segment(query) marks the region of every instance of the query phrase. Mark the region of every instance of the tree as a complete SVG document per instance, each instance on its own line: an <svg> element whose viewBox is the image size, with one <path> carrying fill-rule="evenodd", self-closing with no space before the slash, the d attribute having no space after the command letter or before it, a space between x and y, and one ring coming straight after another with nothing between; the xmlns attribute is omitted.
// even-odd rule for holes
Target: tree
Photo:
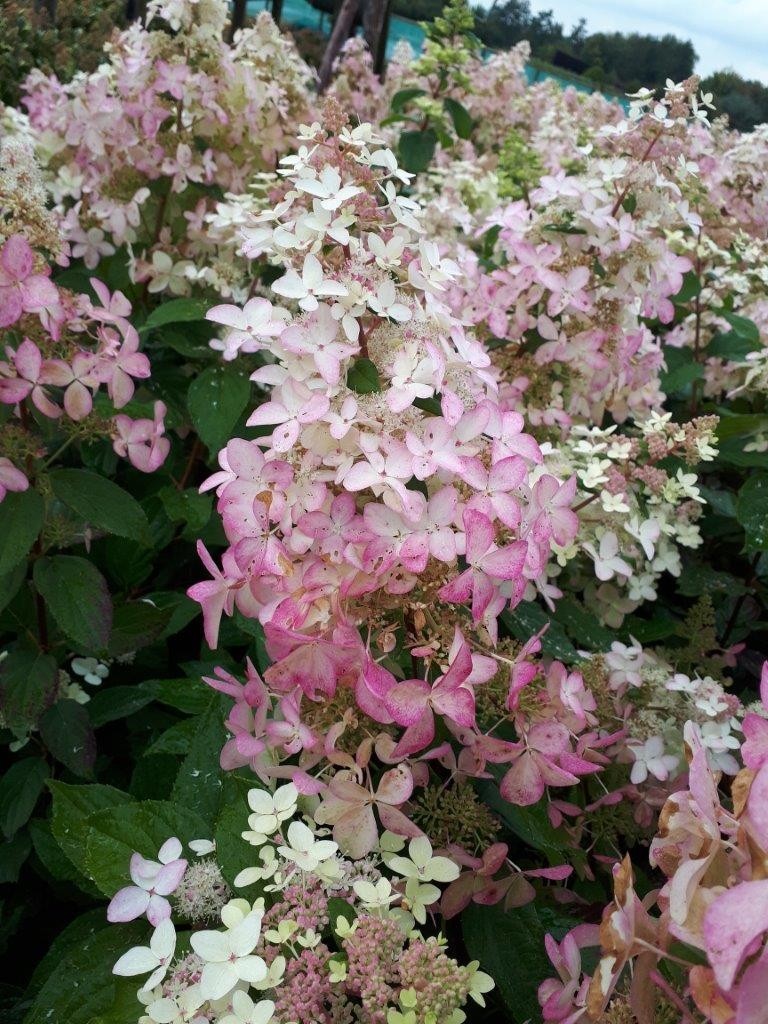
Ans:
<svg viewBox="0 0 768 1024"><path fill-rule="evenodd" d="M325 90L330 82L333 64L344 43L349 35L359 8L360 0L343 0L327 45L319 71L319 86L321 93Z"/></svg>
<svg viewBox="0 0 768 1024"><path fill-rule="evenodd" d="M702 82L702 90L713 93L713 101L718 112L727 114L732 127L740 131L751 131L757 124L768 123L768 87L758 81L744 79L734 70L724 70L714 73Z"/></svg>

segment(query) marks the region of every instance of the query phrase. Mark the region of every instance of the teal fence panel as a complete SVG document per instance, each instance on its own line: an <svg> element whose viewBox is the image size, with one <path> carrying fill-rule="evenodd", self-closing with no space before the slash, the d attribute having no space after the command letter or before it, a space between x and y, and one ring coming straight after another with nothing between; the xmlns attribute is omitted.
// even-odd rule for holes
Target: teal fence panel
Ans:
<svg viewBox="0 0 768 1024"><path fill-rule="evenodd" d="M326 35L330 33L331 23L330 15L318 10L305 0L283 0L282 15L282 22L287 25L312 29ZM426 34L419 23L394 14L390 20L390 28L385 55L389 58L398 42L403 41L408 42L416 53L421 50ZM576 77L562 76L548 70L530 64L524 69L529 84L549 78L553 80L562 88L570 86L581 92L590 93L597 91L597 87ZM260 12L271 8L271 0L248 0L247 13L252 16ZM617 102L628 110L628 105L625 98L611 93L605 93L607 99Z"/></svg>

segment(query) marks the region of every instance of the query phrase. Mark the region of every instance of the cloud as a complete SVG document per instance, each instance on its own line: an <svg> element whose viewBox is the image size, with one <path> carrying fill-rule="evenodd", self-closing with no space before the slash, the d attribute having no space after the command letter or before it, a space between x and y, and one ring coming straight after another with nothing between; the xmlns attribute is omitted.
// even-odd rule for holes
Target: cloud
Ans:
<svg viewBox="0 0 768 1024"><path fill-rule="evenodd" d="M755 78L768 84L768 5L765 0L698 0L694 3L674 5L667 0L579 0L578 4L569 0L532 0L532 9L536 11L551 9L557 19L569 30L581 17L586 18L588 31L605 31L638 32L656 35L668 33L691 40L699 58L696 70L703 75L729 67L747 78Z"/></svg>

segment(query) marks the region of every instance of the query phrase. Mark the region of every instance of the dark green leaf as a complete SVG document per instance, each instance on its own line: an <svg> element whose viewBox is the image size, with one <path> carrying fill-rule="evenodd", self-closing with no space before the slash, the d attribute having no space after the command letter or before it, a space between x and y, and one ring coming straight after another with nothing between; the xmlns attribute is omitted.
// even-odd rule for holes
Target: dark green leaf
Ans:
<svg viewBox="0 0 768 1024"><path fill-rule="evenodd" d="M49 781L48 786L53 798L53 807L51 821L51 830L62 851L77 869L83 869L85 854L85 842L87 834L86 822L89 816L100 810L131 802L131 796L113 787L99 784L79 785L72 785L57 781Z"/></svg>
<svg viewBox="0 0 768 1024"><path fill-rule="evenodd" d="M347 386L359 394L367 394L381 391L381 384L376 366L371 360L365 357L360 357L354 361L347 374Z"/></svg>
<svg viewBox="0 0 768 1024"><path fill-rule="evenodd" d="M763 473L750 476L739 490L736 506L736 517L745 530L746 538L746 546L753 551L758 550L764 551L768 550L768 474Z"/></svg>
<svg viewBox="0 0 768 1024"><path fill-rule="evenodd" d="M704 378L704 367L697 362L687 362L661 373L660 382L662 390L668 394L676 394L694 381Z"/></svg>
<svg viewBox="0 0 768 1024"><path fill-rule="evenodd" d="M171 612L170 618L162 634L163 639L174 635L200 614L200 605L181 593L166 591L148 593L147 597L159 610Z"/></svg>
<svg viewBox="0 0 768 1024"><path fill-rule="evenodd" d="M86 872L105 895L109 897L128 882L130 858L137 851L146 858L156 859L158 850L169 837L176 836L186 846L192 839L209 838L209 828L201 817L179 803L154 800L124 804L96 812L87 819L86 826L85 860Z"/></svg>
<svg viewBox="0 0 768 1024"><path fill-rule="evenodd" d="M105 580L93 564L85 559L77 556L57 555L39 559L35 562L33 576L35 585L61 630L85 652L101 652L107 648L112 622L112 604Z"/></svg>
<svg viewBox="0 0 768 1024"><path fill-rule="evenodd" d="M119 657L132 653L153 643L162 636L171 619L173 612L171 608L161 609L156 607L148 601L136 601L115 607L112 632L109 641L108 652L111 657Z"/></svg>
<svg viewBox="0 0 768 1024"><path fill-rule="evenodd" d="M632 637L636 639L642 644L646 644L675 635L679 623L667 612L662 610L649 620L643 619L637 616L629 616L624 623L624 630L628 639Z"/></svg>
<svg viewBox="0 0 768 1024"><path fill-rule="evenodd" d="M35 852L43 872L47 872L50 882L65 882L69 885L73 885L90 896L100 898L100 892L86 876L74 866L68 857L62 855L61 847L52 832L50 821L34 817L29 824L29 831Z"/></svg>
<svg viewBox="0 0 768 1024"><path fill-rule="evenodd" d="M481 968L493 977L500 995L513 1019L518 1023L541 1020L541 1013L536 994L539 984L554 973L545 950L544 939L546 932L553 932L558 939L578 921L541 912L532 904L505 911L500 905L482 906L471 904L462 914L462 930L469 956L480 961Z"/></svg>
<svg viewBox="0 0 768 1024"><path fill-rule="evenodd" d="M46 762L40 757L27 757L10 766L0 780L0 828L8 840L29 820L49 774Z"/></svg>
<svg viewBox="0 0 768 1024"><path fill-rule="evenodd" d="M745 591L743 583L730 573L716 570L710 565L691 561L685 565L677 581L677 589L680 594L690 597L697 597L707 594L711 596L720 595L736 595Z"/></svg>
<svg viewBox="0 0 768 1024"><path fill-rule="evenodd" d="M399 147L400 163L405 170L414 173L418 173L427 169L432 161L437 143L437 135L431 128L423 131L407 131L400 136Z"/></svg>
<svg viewBox="0 0 768 1024"><path fill-rule="evenodd" d="M170 755L186 757L194 740L197 728L197 720L194 716L177 722L164 731L144 752L144 757L156 757L160 755Z"/></svg>
<svg viewBox="0 0 768 1024"><path fill-rule="evenodd" d="M87 522L98 528L143 544L150 543L149 527L145 513L137 501L126 491L108 479L86 470L74 469L57 469L49 475L55 496Z"/></svg>
<svg viewBox="0 0 768 1024"><path fill-rule="evenodd" d="M465 107L459 102L452 98L448 97L443 100L444 106L451 118L458 137L465 140L471 137L474 125L473 119Z"/></svg>
<svg viewBox="0 0 768 1024"><path fill-rule="evenodd" d="M7 607L13 600L16 596L26 576L27 568L26 562L21 561L16 567L6 574L0 577L0 611Z"/></svg>
<svg viewBox="0 0 768 1024"><path fill-rule="evenodd" d="M528 601L520 603L512 612L503 612L499 618L514 638L526 641L548 624L546 632L542 636L542 649L544 653L571 663L580 660L578 652L569 639L561 625L555 621L537 604Z"/></svg>
<svg viewBox="0 0 768 1024"><path fill-rule="evenodd" d="M205 320L207 311L210 307L210 303L203 299L187 298L178 298L167 301L151 312L140 329L140 334L144 335L152 330L171 323L190 322Z"/></svg>
<svg viewBox="0 0 768 1024"><path fill-rule="evenodd" d="M600 623L596 616L591 613L578 601L574 598L564 597L556 605L555 620L561 623L578 645L596 651L609 651L612 643L615 639L615 635Z"/></svg>
<svg viewBox="0 0 768 1024"><path fill-rule="evenodd" d="M188 489L181 491L169 486L162 489L158 495L168 518L173 522L186 522L191 535L197 535L207 524L211 515L213 504L212 496L208 494L201 494L195 489Z"/></svg>
<svg viewBox="0 0 768 1024"><path fill-rule="evenodd" d="M713 356L736 362L741 362L751 352L755 350L755 343L733 330L728 332L716 334L706 348L707 356Z"/></svg>
<svg viewBox="0 0 768 1024"><path fill-rule="evenodd" d="M399 90L392 96L391 103L391 109L395 112L401 112L405 105L418 97L426 94L424 89L416 87L410 87Z"/></svg>
<svg viewBox="0 0 768 1024"><path fill-rule="evenodd" d="M136 980L132 978L118 978L112 972L113 964L129 947L148 943L149 931L145 923L133 922L115 927L104 923L103 910L92 912L75 922L59 937L45 962L46 976L41 983L34 1002L23 1024L65 1024L91 1024L96 1019L106 1024L127 1024L136 1018Z"/></svg>
<svg viewBox="0 0 768 1024"><path fill-rule="evenodd" d="M720 418L716 430L718 440L724 440L734 437L748 436L761 431L768 431L768 414L735 414L719 409Z"/></svg>
<svg viewBox="0 0 768 1024"><path fill-rule="evenodd" d="M502 797L495 782L488 780L478 783L478 791L483 801L511 830L517 836L533 849L545 854L552 865L558 865L573 857L574 852L570 847L569 838L550 824L544 804L522 807L511 804ZM503 776L505 769L494 768L493 772L498 782Z"/></svg>
<svg viewBox="0 0 768 1024"><path fill-rule="evenodd" d="M241 870L254 865L253 849L242 839L242 833L247 824L249 809L247 802L247 794L250 789L263 787L256 777L244 777L235 773L227 773L224 780L223 798L213 833L216 844L217 859L222 866L224 876L231 886L234 879ZM261 894L257 886L244 889L244 896L252 900Z"/></svg>
<svg viewBox="0 0 768 1024"><path fill-rule="evenodd" d="M220 450L230 438L232 430L249 402L251 391L249 379L245 371L230 365L210 366L197 376L190 385L187 397L187 405L194 426L206 446L214 452Z"/></svg>
<svg viewBox="0 0 768 1024"><path fill-rule="evenodd" d="M106 724L129 716L140 710L152 701L152 696L135 686L114 686L99 689L92 697L88 705L88 711L91 722L94 728L98 728Z"/></svg>
<svg viewBox="0 0 768 1024"><path fill-rule="evenodd" d="M29 834L25 831L17 834L10 840L0 841L0 884L13 884L17 882L22 867L31 852L32 844Z"/></svg>
<svg viewBox="0 0 768 1024"><path fill-rule="evenodd" d="M172 799L185 807L196 811L206 822L210 831L218 814L222 797L223 773L219 763L220 751L226 739L222 704L217 695L211 695L206 712L195 720L196 727L186 756L179 770L172 792Z"/></svg>
<svg viewBox="0 0 768 1024"><path fill-rule="evenodd" d="M727 311L722 310L718 312L731 326L736 334L743 339L753 345L753 350L759 345L760 337L759 327L750 319Z"/></svg>
<svg viewBox="0 0 768 1024"><path fill-rule="evenodd" d="M673 298L673 302L677 304L684 304L688 302L701 292L702 286L701 281L694 271L689 271L684 274L682 286L677 294Z"/></svg>
<svg viewBox="0 0 768 1024"><path fill-rule="evenodd" d="M59 684L58 669L55 659L36 650L20 647L12 650L0 664L0 706L6 726L18 735L23 735L37 723L40 717L55 699Z"/></svg>
<svg viewBox="0 0 768 1024"><path fill-rule="evenodd" d="M85 707L73 700L65 699L59 701L42 716L39 727L42 739L51 754L74 774L85 777L91 776L96 754L96 746L92 726Z"/></svg>
<svg viewBox="0 0 768 1024"><path fill-rule="evenodd" d="M210 688L199 680L193 680L189 678L178 679L161 679L145 680L140 684L140 688L155 699L187 714L201 714L208 708L211 698Z"/></svg>
<svg viewBox="0 0 768 1024"><path fill-rule="evenodd" d="M42 528L44 516L44 501L37 491L30 488L25 492L10 492L0 504L0 576L5 576L26 558Z"/></svg>

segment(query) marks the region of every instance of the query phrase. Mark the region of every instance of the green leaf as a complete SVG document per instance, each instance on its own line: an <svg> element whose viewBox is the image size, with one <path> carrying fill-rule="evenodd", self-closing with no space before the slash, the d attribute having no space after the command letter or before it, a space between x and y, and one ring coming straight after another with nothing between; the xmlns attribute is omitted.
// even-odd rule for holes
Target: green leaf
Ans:
<svg viewBox="0 0 768 1024"><path fill-rule="evenodd" d="M201 817L181 804L176 802L152 800L118 805L95 813L87 818L86 825L85 862L86 872L103 894L110 897L128 881L130 859L135 851L147 858L156 859L159 848L170 836L178 837L185 846L193 839L209 838L209 828Z"/></svg>
<svg viewBox="0 0 768 1024"><path fill-rule="evenodd" d="M14 569L0 577L0 611L7 607L17 595L26 576L27 566L23 560Z"/></svg>
<svg viewBox="0 0 768 1024"><path fill-rule="evenodd" d="M148 601L135 601L115 607L113 618L113 626L107 651L111 657L120 657L132 653L153 643L162 636L172 617L173 610L169 608L163 609L158 608Z"/></svg>
<svg viewBox="0 0 768 1024"><path fill-rule="evenodd" d="M672 361L668 352L666 357L669 368L660 374L660 384L663 391L668 394L675 394L681 391L695 380L704 379L704 369L702 365L696 362L692 361L689 350L673 350L677 352L683 352L686 362Z"/></svg>
<svg viewBox="0 0 768 1024"><path fill-rule="evenodd" d="M194 739L197 726L197 717L190 717L177 722L164 731L144 752L143 757L154 757L162 755L186 756Z"/></svg>
<svg viewBox="0 0 768 1024"><path fill-rule="evenodd" d="M68 857L64 856L58 842L52 832L50 821L34 817L29 824L29 832L32 840L34 851L44 871L50 876L49 881L67 883L71 886L75 886L92 897L100 898L101 894L89 879L72 864Z"/></svg>
<svg viewBox="0 0 768 1024"><path fill-rule="evenodd" d="M193 601L183 593L168 591L159 591L146 594L147 598L160 610L170 612L170 618L162 634L163 639L172 636L183 628L200 614L200 607L198 603Z"/></svg>
<svg viewBox="0 0 768 1024"><path fill-rule="evenodd" d="M49 773L46 762L40 757L27 757L9 766L0 780L0 828L7 839L11 838L31 817L38 799L45 786Z"/></svg>
<svg viewBox="0 0 768 1024"><path fill-rule="evenodd" d="M189 388L187 399L187 405L194 426L202 441L213 451L219 451L230 438L232 430L249 402L251 391L250 382L246 372L233 366L218 365L207 368L194 379Z"/></svg>
<svg viewBox="0 0 768 1024"><path fill-rule="evenodd" d="M560 624L553 619L537 604L527 601L521 603L511 612L503 612L499 618L514 638L526 641L548 624L548 628L541 638L543 653L570 663L581 660L577 650L571 642Z"/></svg>
<svg viewBox="0 0 768 1024"><path fill-rule="evenodd" d="M146 680L139 684L140 688L157 700L187 714L201 714L208 708L211 698L210 688L199 680L193 680L189 678L179 678L177 679L161 679Z"/></svg>
<svg viewBox="0 0 768 1024"><path fill-rule="evenodd" d="M204 321L211 304L205 300L190 298L178 298L167 301L151 312L139 330L140 334L144 335L152 330L171 323Z"/></svg>
<svg viewBox="0 0 768 1024"><path fill-rule="evenodd" d="M90 719L84 706L73 700L64 699L59 701L42 716L39 726L41 737L50 753L76 775L86 777L91 776L96 756L96 746Z"/></svg>
<svg viewBox="0 0 768 1024"><path fill-rule="evenodd" d="M112 622L112 604L106 582L101 574L92 563L81 557L66 555L39 558L34 565L33 578L36 587L61 630L85 652L102 652L107 648Z"/></svg>
<svg viewBox="0 0 768 1024"><path fill-rule="evenodd" d="M88 705L88 711L91 723L94 728L98 728L108 723L130 716L152 702L152 696L144 691L140 690L138 686L114 686L103 687L94 693Z"/></svg>
<svg viewBox="0 0 768 1024"><path fill-rule="evenodd" d="M100 810L132 802L130 795L110 786L92 783L88 785L72 785L57 781L48 781L48 787L52 795L53 805L51 820L51 831L61 850L76 869L84 872L85 845L87 834L86 822L89 816Z"/></svg>
<svg viewBox="0 0 768 1024"><path fill-rule="evenodd" d="M755 350L755 343L741 335L737 331L733 330L728 332L716 334L707 346L707 356L716 356L730 361L739 362L743 361L748 354Z"/></svg>
<svg viewBox="0 0 768 1024"><path fill-rule="evenodd" d="M506 770L502 768L493 768L493 773L498 783L486 779L478 784L478 792L485 804L510 828L512 832L532 848L546 855L552 865L562 864L566 860L574 857L568 837L553 827L548 819L546 808L542 803L527 807L513 805L504 799L499 792L498 785Z"/></svg>
<svg viewBox="0 0 768 1024"><path fill-rule="evenodd" d="M327 907L327 911L330 924L332 930L337 939L341 938L337 928L337 922L339 918L343 918L349 925L353 924L357 917L356 911L347 901L340 897L332 897L328 900Z"/></svg>
<svg viewBox="0 0 768 1024"><path fill-rule="evenodd" d="M402 111L406 104L418 97L427 94L424 89L416 87L410 87L399 90L392 96L391 103L391 110L398 113Z"/></svg>
<svg viewBox="0 0 768 1024"><path fill-rule="evenodd" d="M19 647L12 650L0 664L0 706L6 726L17 735L23 735L37 723L40 717L54 700L59 686L58 667L54 658L35 649Z"/></svg>
<svg viewBox="0 0 768 1024"><path fill-rule="evenodd" d="M253 849L242 838L242 833L247 824L249 809L247 802L248 790L256 788L264 788L256 777L245 777L236 773L227 773L225 778L222 802L213 832L213 837L216 843L217 860L221 865L225 879L232 885L236 876L240 871L257 863ZM261 893L257 888L248 887L243 893L252 900Z"/></svg>
<svg viewBox="0 0 768 1024"><path fill-rule="evenodd" d="M747 468L764 469L766 464L766 453L759 451L745 451L746 438L729 438L718 445L718 453L716 464L722 464Z"/></svg>
<svg viewBox="0 0 768 1024"><path fill-rule="evenodd" d="M219 763L221 749L227 737L223 723L224 719L222 704L217 695L211 695L206 711L195 720L196 728L186 756L179 770L172 792L172 799L182 805L199 813L211 830L221 804L223 788L223 773Z"/></svg>
<svg viewBox="0 0 768 1024"><path fill-rule="evenodd" d="M443 100L444 106L451 117L458 137L465 140L470 138L474 127L474 123L472 117L463 105L453 98L448 97Z"/></svg>
<svg viewBox="0 0 768 1024"><path fill-rule="evenodd" d="M744 528L746 536L746 547L752 550L768 551L768 474L764 473L750 476L739 490L736 505L736 518Z"/></svg>
<svg viewBox="0 0 768 1024"><path fill-rule="evenodd" d="M720 309L719 313L731 326L737 335L753 346L752 350L758 347L760 340L760 334L758 326L751 319Z"/></svg>
<svg viewBox="0 0 768 1024"><path fill-rule="evenodd" d="M743 583L730 573L716 570L710 565L691 561L685 565L677 581L677 592L685 596L692 597L698 597L705 594L712 596L719 595L723 596L730 595L734 596L746 592Z"/></svg>
<svg viewBox="0 0 768 1024"><path fill-rule="evenodd" d="M213 504L212 496L208 494L201 494L194 488L181 491L169 486L160 490L158 494L166 514L172 522L186 522L192 540L207 524L211 515Z"/></svg>
<svg viewBox="0 0 768 1024"><path fill-rule="evenodd" d="M717 439L721 441L734 437L744 437L762 431L768 431L768 414L734 414L722 409L717 409L720 418L716 430Z"/></svg>
<svg viewBox="0 0 768 1024"><path fill-rule="evenodd" d="M682 286L677 294L672 297L672 301L676 304L686 304L701 292L702 288L701 281L694 271L689 271L684 274Z"/></svg>
<svg viewBox="0 0 768 1024"><path fill-rule="evenodd" d="M500 996L515 1022L540 1021L541 1013L536 994L539 984L554 973L544 946L544 935L552 931L558 939L578 921L537 909L533 904L504 911L500 905L486 906L472 904L463 912L461 921L464 940L470 957L480 961L480 967L494 978Z"/></svg>
<svg viewBox="0 0 768 1024"><path fill-rule="evenodd" d="M11 840L0 841L0 884L15 884L18 880L21 869L30 854L32 847L31 839L27 831L17 833Z"/></svg>
<svg viewBox="0 0 768 1024"><path fill-rule="evenodd" d="M117 978L112 972L113 965L128 947L147 943L149 931L145 922L133 922L116 927L104 924L103 910L96 910L77 920L56 939L53 947L41 965L41 973L45 970L45 981L38 980L39 988L32 1006L23 1024L52 1024L58 1022L69 1024L90 1024L96 1017L105 1024L128 1024L137 1018L136 978Z"/></svg>
<svg viewBox="0 0 768 1024"><path fill-rule="evenodd" d="M423 131L407 131L402 134L399 141L399 153L401 166L406 170L412 173L418 173L427 169L432 161L437 143L437 135L431 128Z"/></svg>
<svg viewBox="0 0 768 1024"><path fill-rule="evenodd" d="M564 597L557 604L554 619L561 623L580 647L584 647L597 651L609 651L615 638L614 634L600 623L595 615L591 614L576 598Z"/></svg>
<svg viewBox="0 0 768 1024"><path fill-rule="evenodd" d="M367 394L381 391L381 384L376 366L371 360L365 357L360 357L354 361L347 374L347 386L359 394Z"/></svg>
<svg viewBox="0 0 768 1024"><path fill-rule="evenodd" d="M631 636L642 644L646 644L675 635L679 623L666 610L660 610L652 619L648 620L635 616L628 617L624 623L624 629L628 641Z"/></svg>
<svg viewBox="0 0 768 1024"><path fill-rule="evenodd" d="M44 516L44 501L37 491L30 488L26 491L8 493L0 505L0 576L6 575L26 558L42 528Z"/></svg>
<svg viewBox="0 0 768 1024"><path fill-rule="evenodd" d="M95 473L79 469L57 469L50 474L51 485L57 498L74 511L87 522L110 533L147 545L151 543L147 518L139 503L126 491L110 480Z"/></svg>

